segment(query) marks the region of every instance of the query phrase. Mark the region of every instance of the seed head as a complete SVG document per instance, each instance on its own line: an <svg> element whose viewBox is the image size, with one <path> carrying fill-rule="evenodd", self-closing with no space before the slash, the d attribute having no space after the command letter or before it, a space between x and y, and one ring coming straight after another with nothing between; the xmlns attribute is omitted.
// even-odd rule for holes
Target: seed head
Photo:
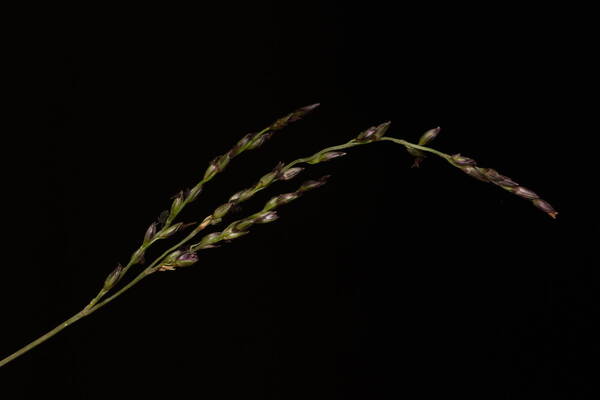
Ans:
<svg viewBox="0 0 600 400"><path fill-rule="evenodd" d="M187 251L176 250L165 257L162 263L157 268L158 271L171 271L178 267L186 267L190 266L194 264L198 261L198 257L194 252L189 250Z"/></svg>
<svg viewBox="0 0 600 400"><path fill-rule="evenodd" d="M143 248L140 248L134 252L130 260L131 264L135 264L142 263L144 262L144 258L145 252Z"/></svg>
<svg viewBox="0 0 600 400"><path fill-rule="evenodd" d="M175 250L167 255L163 261L163 262L168 263L174 263L181 254L183 254L183 251L181 250Z"/></svg>
<svg viewBox="0 0 600 400"><path fill-rule="evenodd" d="M272 172L277 173L275 174L280 175L283 170L285 163L281 161L276 164L277 165L273 168Z"/></svg>
<svg viewBox="0 0 600 400"><path fill-rule="evenodd" d="M203 187L203 186L199 184L188 190L187 195L187 199L189 202L194 201L197 197L202 191Z"/></svg>
<svg viewBox="0 0 600 400"><path fill-rule="evenodd" d="M304 170L304 168L296 167L295 168L291 168L286 170L281 171L278 177L281 180L285 181L293 179L296 176L302 171Z"/></svg>
<svg viewBox="0 0 600 400"><path fill-rule="evenodd" d="M226 230L226 231L230 229L237 232L244 231L251 227L253 224L254 226L255 220L250 218L249 218L247 219L241 220L231 225Z"/></svg>
<svg viewBox="0 0 600 400"><path fill-rule="evenodd" d="M557 215L558 214L550 204L540 198L538 194L527 188L521 186L510 178L498 173L495 169L489 168L481 168L476 166L472 160L461 156L458 154L451 157L455 165L466 173L478 179L486 182L490 182L501 187L506 190L518 196L532 201L535 206L545 212L554 219Z"/></svg>
<svg viewBox="0 0 600 400"><path fill-rule="evenodd" d="M162 226L167 220L169 216L169 210L163 210L160 214L157 220L159 225L161 225Z"/></svg>
<svg viewBox="0 0 600 400"><path fill-rule="evenodd" d="M368 142L372 140L373 140L377 127L373 126L363 131L357 136L356 141L358 141L364 143Z"/></svg>
<svg viewBox="0 0 600 400"><path fill-rule="evenodd" d="M184 200L184 194L182 190L178 194L173 197L173 202L171 206L171 208L170 215L173 216L177 214L180 210Z"/></svg>
<svg viewBox="0 0 600 400"><path fill-rule="evenodd" d="M406 150L414 157L414 161L411 168L418 168L426 157L426 153L420 150L411 147L407 147ZM440 131L440 127L436 127L438 128L431 129L425 132L420 138L418 142L419 145L425 145L432 141L438 135Z"/></svg>
<svg viewBox="0 0 600 400"><path fill-rule="evenodd" d="M226 215L231 209L232 207L235 203L231 201L228 202L222 205L215 210L212 215L213 215L214 219L220 219Z"/></svg>
<svg viewBox="0 0 600 400"><path fill-rule="evenodd" d="M308 163L314 164L322 162L330 161L331 160L340 157L344 156L348 153L336 151L332 151L320 155L313 160Z"/></svg>
<svg viewBox="0 0 600 400"><path fill-rule="evenodd" d="M157 230L157 223L153 222L148 228L145 234L143 243L146 245L151 242L154 237L155 237Z"/></svg>
<svg viewBox="0 0 600 400"><path fill-rule="evenodd" d="M482 173L479 168L472 166L465 166L460 168L469 175L479 180L484 182L488 182L488 179L485 174Z"/></svg>
<svg viewBox="0 0 600 400"><path fill-rule="evenodd" d="M376 126L375 131L373 135L374 136L374 140L378 140L382 138L385 134L389 128L391 124L391 121L387 121L383 123Z"/></svg>
<svg viewBox="0 0 600 400"><path fill-rule="evenodd" d="M519 184L511 179L507 177L503 177L505 178L497 182L493 182L500 186L508 188L513 187L513 188L519 186Z"/></svg>
<svg viewBox="0 0 600 400"><path fill-rule="evenodd" d="M181 229L182 229L183 225L183 223L177 223L162 231L158 233L158 238L161 239L165 239L171 236Z"/></svg>
<svg viewBox="0 0 600 400"><path fill-rule="evenodd" d="M246 134L243 138L238 141L237 146L241 148L243 148L245 147L251 142L255 135L254 133L248 133L250 134Z"/></svg>
<svg viewBox="0 0 600 400"><path fill-rule="evenodd" d="M194 264L198 261L198 257L196 253L188 251L183 253L176 258L175 262L175 266L180 267L185 267L190 266Z"/></svg>
<svg viewBox="0 0 600 400"><path fill-rule="evenodd" d="M362 143L366 143L374 141L381 139L385 134L389 128L391 123L392 122L388 121L383 123L376 126L371 127L363 131L359 134L355 140Z"/></svg>
<svg viewBox="0 0 600 400"><path fill-rule="evenodd" d="M534 192L524 187L520 186L518 186L512 190L514 194L523 198L532 200L537 199L539 199L539 196Z"/></svg>
<svg viewBox="0 0 600 400"><path fill-rule="evenodd" d="M311 180L304 182L300 188L298 190L300 193L315 189L320 187L326 184L331 175L326 175L317 180Z"/></svg>
<svg viewBox="0 0 600 400"><path fill-rule="evenodd" d="M436 128L426 131L420 138L418 142L419 145L425 145L429 143L436 138L439 133L441 129L440 127L436 127Z"/></svg>
<svg viewBox="0 0 600 400"><path fill-rule="evenodd" d="M109 274L105 280L103 288L106 291L110 289L119 281L122 276L123 266L119 263L115 269Z"/></svg>
<svg viewBox="0 0 600 400"><path fill-rule="evenodd" d="M249 143L247 148L250 150L253 150L258 148L262 146L265 142L271 138L272 134L267 132L268 133L265 133L260 135L256 135L254 139Z"/></svg>
<svg viewBox="0 0 600 400"><path fill-rule="evenodd" d="M316 103L314 104L302 107L287 115L277 120L270 126L270 130L275 131L280 130L286 127L290 122L294 122L299 120L309 113L315 109L321 104Z"/></svg>
<svg viewBox="0 0 600 400"><path fill-rule="evenodd" d="M210 245L217 242L221 239L221 233L219 232L214 232L203 237L199 244L201 245L199 246L206 245Z"/></svg>
<svg viewBox="0 0 600 400"><path fill-rule="evenodd" d="M292 193L288 193L279 195L269 200L265 207L266 210L270 210L279 206L287 204L296 199L300 196L298 193L294 192Z"/></svg>
<svg viewBox="0 0 600 400"><path fill-rule="evenodd" d="M276 179L278 174L275 172L270 172L262 177L259 181L257 186L263 187L267 186Z"/></svg>
<svg viewBox="0 0 600 400"><path fill-rule="evenodd" d="M209 166L205 172L203 179L205 181L207 181L211 179L217 174L218 170L217 164L214 161L210 163Z"/></svg>
<svg viewBox="0 0 600 400"><path fill-rule="evenodd" d="M451 156L452 160L456 165L461 166L472 166L476 165L476 163L473 159L466 157L465 157L460 154L455 154Z"/></svg>
<svg viewBox="0 0 600 400"><path fill-rule="evenodd" d="M298 198L300 194L293 192L291 193L287 193L277 196L278 201L278 205L281 205L286 204Z"/></svg>
<svg viewBox="0 0 600 400"><path fill-rule="evenodd" d="M313 111L320 106L320 103L315 103L310 105L302 107L293 112L291 117L290 120L292 122L299 120L309 113Z"/></svg>
<svg viewBox="0 0 600 400"><path fill-rule="evenodd" d="M541 210L545 212L551 217L555 219L558 213L549 203L543 200L538 198L539 199L535 199L532 201L535 206Z"/></svg>
<svg viewBox="0 0 600 400"><path fill-rule="evenodd" d="M249 231L239 231L234 232L230 232L226 234L223 234L223 240L232 240L240 237L245 235L249 233Z"/></svg>
<svg viewBox="0 0 600 400"><path fill-rule="evenodd" d="M499 174L496 170L489 168L479 168L480 172L481 172L493 183L503 187L516 187L520 185L511 179L503 175Z"/></svg>
<svg viewBox="0 0 600 400"><path fill-rule="evenodd" d="M229 201L236 202L242 202L246 200L252 196L253 194L252 190L248 189L245 189L234 194L229 200Z"/></svg>
<svg viewBox="0 0 600 400"><path fill-rule="evenodd" d="M229 156L234 157L238 155L242 152L248 149L249 146L256 134L254 133L249 133L239 140L237 144L229 151Z"/></svg>
<svg viewBox="0 0 600 400"><path fill-rule="evenodd" d="M265 223L269 223L274 221L278 219L279 217L276 211L267 211L258 215L254 220L254 222L261 224Z"/></svg>
<svg viewBox="0 0 600 400"><path fill-rule="evenodd" d="M226 153L226 154L218 158L218 163L217 165L219 172L224 170L230 162L232 158L232 156L228 153Z"/></svg>

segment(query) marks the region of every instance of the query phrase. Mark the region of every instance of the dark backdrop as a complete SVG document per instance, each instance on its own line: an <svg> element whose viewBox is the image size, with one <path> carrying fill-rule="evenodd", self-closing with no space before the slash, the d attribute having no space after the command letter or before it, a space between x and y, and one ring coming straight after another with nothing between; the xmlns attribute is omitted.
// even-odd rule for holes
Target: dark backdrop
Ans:
<svg viewBox="0 0 600 400"><path fill-rule="evenodd" d="M590 343L593 259L587 251L599 231L591 197L586 195L585 164L580 147L594 128L575 126L593 108L578 95L586 90L589 63L584 12L551 8L526 10L519 7L381 8L370 2L362 5L301 3L211 7L191 9L79 10L76 16L48 20L31 32L13 80L22 89L16 105L26 112L5 148L4 188L10 240L4 242L1 354L7 355L70 316L88 302L117 262L126 262L148 226L170 202L169 197L199 180L209 160L229 149L243 134L258 130L297 107L316 102L323 104L315 114L277 134L264 148L237 158L183 215L184 220L198 220L240 188L247 187L280 160L291 160L348 140L369 126L392 119L390 135L416 141L427 128L443 127L433 146L449 153L461 152L535 190L559 209L559 219L553 220L522 199L468 177L439 159L428 158L420 169L410 169L412 160L401 147L386 142L354 149L348 157L307 170L302 179L332 173L329 185L282 209L280 220L224 247L204 252L196 267L151 277L106 308L65 331L0 371L2 386L11 399L57 397L79 399L163 397L217 399L366 399L427 398L457 394L464 398L591 398L593 373L585 364L595 357ZM296 182L277 185L244 205L240 216L254 212L272 195L296 187Z"/></svg>

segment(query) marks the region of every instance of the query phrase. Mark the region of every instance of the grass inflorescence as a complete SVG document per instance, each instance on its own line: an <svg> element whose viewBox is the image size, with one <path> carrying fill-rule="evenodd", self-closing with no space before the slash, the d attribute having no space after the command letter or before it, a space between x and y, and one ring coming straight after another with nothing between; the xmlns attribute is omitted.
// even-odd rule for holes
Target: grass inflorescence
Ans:
<svg viewBox="0 0 600 400"><path fill-rule="evenodd" d="M278 182L295 179L307 167L336 159L345 155L349 148L387 141L402 145L414 158L413 167L419 167L430 153L444 159L459 170L481 181L494 184L520 197L531 201L533 205L553 218L558 214L550 204L534 192L492 169L479 167L473 159L457 154L450 155L426 146L441 132L439 127L426 131L416 144L401 139L385 136L391 126L389 121L371 127L362 131L348 142L326 148L314 154L287 163L279 162L274 168L263 175L252 185L231 195L228 201L218 206L208 215L197 222L175 222L182 210L202 193L205 185L223 171L236 157L244 152L260 148L276 133L292 123L301 119L320 105L314 104L296 110L277 120L263 130L245 135L228 151L212 160L202 175L202 179L189 189L182 190L174 196L170 208L162 212L159 218L148 226L140 245L132 254L127 265L119 264L109 273L96 296L79 312L47 333L0 361L1 367L47 340L76 321L91 314L115 299L145 278L158 272L171 271L192 266L199 261L199 252L216 247L249 234L254 225L270 223L279 220L278 208L298 199L306 193L324 185L330 177L306 181L293 192L278 194L267 201L262 209L246 217L234 221L220 230L199 237L202 232L221 223L225 217L247 200ZM173 239L176 233L188 232L186 236L175 243L124 285L117 290L118 283L125 280L132 266L146 263L145 256L147 249L158 241Z"/></svg>

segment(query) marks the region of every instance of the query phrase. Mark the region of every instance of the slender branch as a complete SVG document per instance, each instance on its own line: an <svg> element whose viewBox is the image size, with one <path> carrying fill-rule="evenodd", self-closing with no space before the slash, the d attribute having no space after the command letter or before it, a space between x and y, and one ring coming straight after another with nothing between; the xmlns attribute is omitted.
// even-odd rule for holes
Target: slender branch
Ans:
<svg viewBox="0 0 600 400"><path fill-rule="evenodd" d="M509 192L527 200L530 200L534 206L541 210L554 219L557 217L558 213L549 203L541 198L538 194L514 181L514 180L499 173L495 170L491 168L483 168L478 166L475 160L464 156L460 154L449 155L425 146L413 144L404 140L388 137L382 137L380 140L390 141L405 146L409 152L414 153L414 151L432 153L437 155L443 158L453 166L459 169L472 177L481 181L494 184ZM421 141L427 141L422 139L431 131L427 131L423 136ZM435 134L440 131L438 128Z"/></svg>
<svg viewBox="0 0 600 400"><path fill-rule="evenodd" d="M453 158L449 155L444 153L428 147L408 142L404 140L391 137L383 137L379 140L390 141L404 146L407 148L411 148L413 149L435 154L449 161Z"/></svg>
<svg viewBox="0 0 600 400"><path fill-rule="evenodd" d="M156 266L171 254L181 248L195 237L209 225L215 218L214 213L205 218L203 222L186 237L167 250L157 258L135 278L129 283L119 290L113 295L107 298L95 306L90 307L89 313L94 312L110 302L138 283L147 276L154 272ZM326 148L310 156L295 160L278 169L281 172L273 180L264 185L257 185L249 190L249 194L238 198L238 202L247 200L259 191L263 190L276 181L281 179L285 176L285 172L291 170L296 165L303 163L314 163L327 161L323 156L334 151L346 149L361 145L368 144L374 142L359 142L353 139L347 143ZM258 212L248 218L255 218L262 212Z"/></svg>
<svg viewBox="0 0 600 400"><path fill-rule="evenodd" d="M187 205L195 200L202 191L205 184L212 180L218 173L222 172L233 159L243 153L260 147L277 131L281 130L291 123L299 120L318 107L319 103L302 107L278 119L267 127L256 133L247 134L240 140L226 153L215 158L209 165L204 174L203 179L192 188L186 191L182 191L175 197L162 228L156 233L156 223L152 224L148 229L142 245L134 251L129 261L124 267L118 266L118 277L114 280L113 285L125 276L132 266L142 261L146 250L156 241L167 238L184 226L182 223L171 225L176 218ZM105 285L91 301L86 308L91 308L113 288Z"/></svg>

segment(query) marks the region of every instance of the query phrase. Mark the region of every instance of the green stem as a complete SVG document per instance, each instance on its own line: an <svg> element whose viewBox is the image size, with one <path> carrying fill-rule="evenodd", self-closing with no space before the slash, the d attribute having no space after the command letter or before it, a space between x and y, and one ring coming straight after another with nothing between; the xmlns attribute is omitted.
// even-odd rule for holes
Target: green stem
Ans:
<svg viewBox="0 0 600 400"><path fill-rule="evenodd" d="M89 314L82 310L53 329L9 356L0 361L0 368L22 355L31 350L52 337L73 323L77 321L87 315Z"/></svg>
<svg viewBox="0 0 600 400"><path fill-rule="evenodd" d="M435 154L443 158L452 163L451 161L452 159L450 155L444 153L431 148L411 143L404 140L390 137L383 137L379 140L384 141L389 141L405 146L406 148L410 148L427 152Z"/></svg>
<svg viewBox="0 0 600 400"><path fill-rule="evenodd" d="M82 310L37 339L0 361L0 367L5 365L36 347L49 339L64 329L80 319L96 311L116 298L135 285L149 274L148 272L149 268L147 268L129 283L114 294L108 298L97 304L98 300L103 296L99 295Z"/></svg>

